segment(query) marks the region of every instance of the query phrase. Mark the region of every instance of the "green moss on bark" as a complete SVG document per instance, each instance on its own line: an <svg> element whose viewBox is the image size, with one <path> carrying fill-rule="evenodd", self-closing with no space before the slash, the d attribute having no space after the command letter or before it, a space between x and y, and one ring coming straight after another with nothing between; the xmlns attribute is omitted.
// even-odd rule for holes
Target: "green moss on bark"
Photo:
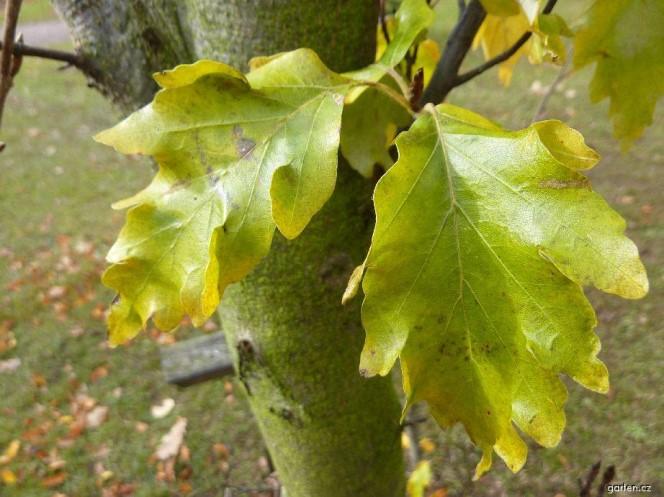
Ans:
<svg viewBox="0 0 664 497"><path fill-rule="evenodd" d="M367 246L371 212L368 201L370 185L344 165L340 171L337 192L300 237L290 242L277 235L270 255L243 281L227 289L220 312L229 343L233 350L236 367L289 497L352 497L363 496L394 497L403 495L403 469L400 445L399 406L390 378L363 379L358 373L358 359L364 337L359 314L359 299L344 307L339 304L347 279L355 265L361 263Z"/></svg>
<svg viewBox="0 0 664 497"><path fill-rule="evenodd" d="M269 55L277 52L306 47L316 50L332 69L341 70L360 66L372 61L375 47L376 1L322 0L228 0L221 2L214 0L186 0L180 8L180 16L184 21L188 42L198 57L217 58L237 67L245 68L249 58L258 55Z"/></svg>

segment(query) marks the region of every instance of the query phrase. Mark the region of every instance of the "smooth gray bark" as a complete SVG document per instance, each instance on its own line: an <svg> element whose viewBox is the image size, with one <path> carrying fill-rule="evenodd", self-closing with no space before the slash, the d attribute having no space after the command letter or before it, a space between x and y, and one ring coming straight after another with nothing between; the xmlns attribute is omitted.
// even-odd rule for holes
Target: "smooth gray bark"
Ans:
<svg viewBox="0 0 664 497"><path fill-rule="evenodd" d="M246 70L248 59L258 55L267 55L302 47L313 48L332 69L339 70L372 62L375 44L373 30L376 22L377 2L372 0L136 0L51 0L57 11L67 24L78 52L93 61L97 71L91 75L92 83L126 111L150 101L156 87L150 75L162 69L204 58L219 60Z"/></svg>

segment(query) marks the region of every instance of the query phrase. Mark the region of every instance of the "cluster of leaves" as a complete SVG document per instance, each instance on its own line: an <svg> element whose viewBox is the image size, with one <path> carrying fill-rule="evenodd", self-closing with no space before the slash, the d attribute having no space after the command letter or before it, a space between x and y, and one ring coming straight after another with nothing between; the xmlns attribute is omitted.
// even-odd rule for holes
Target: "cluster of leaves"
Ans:
<svg viewBox="0 0 664 497"><path fill-rule="evenodd" d="M220 62L200 61L154 75L161 88L152 103L96 138L124 153L154 156L160 170L148 188L115 206L129 209L127 222L107 258L112 264L102 279L120 295L108 318L113 344L131 339L151 317L160 329L173 329L186 314L199 325L215 310L226 286L244 277L268 251L276 228L289 240L298 236L335 189L338 148L359 173L370 176L376 163L388 169L377 184L374 199L377 221L368 258L354 273L344 299L351 298L362 284L365 297L362 315L367 337L359 368L367 376L388 374L399 357L409 404L425 399L442 427L460 421L483 453L476 475L489 469L494 450L514 472L524 464L527 448L515 427L546 447L557 444L564 426L565 387L558 376L563 372L591 390L605 392L609 386L606 368L599 359L594 313L581 288L586 284L630 299L644 296L649 285L635 245L624 236L625 222L593 190L583 173L600 159L578 132L558 121L537 122L523 130L510 131L470 111L447 104L425 106L420 113L411 108L401 65L412 46L423 47L421 63L430 76L437 55L424 35L434 16L425 0L405 0L388 28L390 43L380 42L376 64L351 73L337 74L328 69L313 51L304 49L253 60L246 75ZM636 137L651 114L664 78L643 78L644 67L661 69L661 33L650 33L648 49L635 50L626 38L644 30L625 30L645 8L651 18L662 14L659 0L623 0L610 3L598 1L590 12L588 25L576 34L576 65L598 60L592 91L595 97L611 96L618 135L628 141ZM476 38L489 58L512 43L513 35L531 29L536 36L526 48L534 61L564 57L560 36L573 34L560 17L540 15L537 0L482 0L489 13ZM411 127L396 138L399 159L393 166L387 148L399 128L407 126ZM507 60L499 77L508 82L514 61Z"/></svg>
<svg viewBox="0 0 664 497"><path fill-rule="evenodd" d="M498 75L502 84L509 84L514 66L522 56L527 55L531 63L551 62L563 64L567 56L563 37L573 38L573 64L578 69L596 62L595 74L590 86L590 97L595 103L609 97L615 136L620 139L624 150L630 147L652 121L657 100L664 94L664 59L661 55L664 51L664 3L660 0L595 0L577 30L572 30L561 16L554 14L540 14L540 0L480 0L488 13L474 41L475 46L481 46L487 59L493 58L513 46L525 32L530 31L533 35L517 52L500 65Z"/></svg>

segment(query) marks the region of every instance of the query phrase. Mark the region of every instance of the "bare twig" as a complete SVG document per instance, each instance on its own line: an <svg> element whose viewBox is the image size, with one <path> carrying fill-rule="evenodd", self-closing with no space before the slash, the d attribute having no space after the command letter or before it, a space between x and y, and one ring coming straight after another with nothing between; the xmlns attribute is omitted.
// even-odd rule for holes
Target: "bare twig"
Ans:
<svg viewBox="0 0 664 497"><path fill-rule="evenodd" d="M75 53L67 52L39 47L25 45L21 43L17 43L13 45L12 52L14 56L32 56L62 62L79 69L87 74L91 73L93 69L92 65L87 60ZM0 49L4 48L4 44L0 43Z"/></svg>
<svg viewBox="0 0 664 497"><path fill-rule="evenodd" d="M556 77L549 87L541 100L533 117L532 122L542 119L546 114L548 103L551 97L560 85L572 72L569 67L571 60L571 50L568 50L567 59L564 65L560 69Z"/></svg>
<svg viewBox="0 0 664 497"><path fill-rule="evenodd" d="M592 485L596 479L599 473L601 465L601 461L599 461L592 466L587 475L585 481L579 480L579 484L580 490L579 497L590 497Z"/></svg>
<svg viewBox="0 0 664 497"><path fill-rule="evenodd" d="M6 0L5 9L5 19L3 37L3 43L0 54L0 125L2 120L2 114L7 96L12 85L13 76L18 69L18 64L14 64L14 57L13 50L16 33L16 26L21 5L22 0ZM11 70L14 66L15 71Z"/></svg>
<svg viewBox="0 0 664 497"><path fill-rule="evenodd" d="M437 103L443 101L447 95L456 85L458 71L465 57L471 46L474 37L485 17L486 13L479 0L471 0L464 10L459 20L448 38L443 55L438 63L431 80L422 97L421 106L427 103Z"/></svg>
<svg viewBox="0 0 664 497"><path fill-rule="evenodd" d="M597 497L602 497L604 496L608 486L615 477L616 473L615 466L611 465L606 468L603 474L602 479L598 487L597 493Z"/></svg>
<svg viewBox="0 0 664 497"><path fill-rule="evenodd" d="M528 40L532 35L531 31L524 33L512 47L481 65L463 74L458 74L459 69L471 46L473 40L487 13L478 0L471 0L461 13L460 19L447 40L446 48L439 62L429 85L424 92L421 105L429 103L438 103L443 101L452 89L463 84L486 71L492 67L508 59L518 51ZM549 0L541 12L548 15L553 9L557 0Z"/></svg>
<svg viewBox="0 0 664 497"><path fill-rule="evenodd" d="M456 87L476 77L494 66L507 60L511 57L529 40L533 33L529 31L523 34L511 47L500 54L471 70L456 77ZM549 0L542 11L543 14L547 14L551 12L558 0Z"/></svg>

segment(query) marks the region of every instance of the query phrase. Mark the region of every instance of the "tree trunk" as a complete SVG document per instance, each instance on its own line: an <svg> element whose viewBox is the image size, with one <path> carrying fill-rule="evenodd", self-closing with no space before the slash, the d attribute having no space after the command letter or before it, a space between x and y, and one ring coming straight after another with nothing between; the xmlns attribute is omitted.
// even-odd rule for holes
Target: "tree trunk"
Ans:
<svg viewBox="0 0 664 497"><path fill-rule="evenodd" d="M401 497L404 492L404 471L400 446L399 403L389 378L362 379L357 369L363 337L357 300L343 308L339 302L350 270L363 259L368 246L371 223L370 184L341 163L336 193L297 240L288 242L277 234L270 255L244 280L226 290L220 312L229 345L234 352L236 369L289 497ZM304 46L312 48L334 70L348 70L371 63L375 49L376 0L182 0L129 0L125 2L95 0L52 0L69 25L80 52L93 59L104 76L96 79L95 84L127 111L149 101L155 89L149 75L154 71L199 58L217 58L244 69L251 56L274 53Z"/></svg>
<svg viewBox="0 0 664 497"><path fill-rule="evenodd" d="M358 180L356 173L343 165L338 179L337 192L299 238L290 242L277 235L269 256L244 280L226 290L220 311L228 342L233 345L237 373L247 391L252 408L289 497L403 497L403 465L400 445L399 406L390 378L363 379L358 372L358 360L364 336L359 319L359 302L342 308L340 300L350 272L362 259L368 243L367 229L371 222L368 194L370 185Z"/></svg>

